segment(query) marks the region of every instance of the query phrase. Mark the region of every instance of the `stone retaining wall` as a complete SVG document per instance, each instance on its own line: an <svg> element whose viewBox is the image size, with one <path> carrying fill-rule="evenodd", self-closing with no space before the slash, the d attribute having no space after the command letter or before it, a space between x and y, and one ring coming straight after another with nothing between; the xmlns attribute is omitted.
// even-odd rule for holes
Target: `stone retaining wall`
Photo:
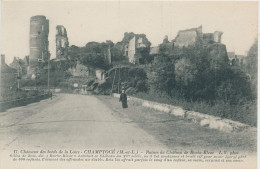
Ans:
<svg viewBox="0 0 260 169"><path fill-rule="evenodd" d="M50 94L46 93L47 94L44 94L37 96L26 98L13 100L2 102L0 102L0 112L4 111L10 108L22 106L32 103L37 102L44 99L49 98L50 98Z"/></svg>
<svg viewBox="0 0 260 169"><path fill-rule="evenodd" d="M210 115L197 112L184 110L183 108L166 104L156 103L158 102L153 102L137 98L130 96L128 96L128 100L132 100L136 102L139 102L142 106L156 110L174 115L191 121L199 125L226 132L239 131L250 127L249 125L227 119L222 119L222 118ZM114 92L113 97L119 98L120 96L119 94L115 93Z"/></svg>

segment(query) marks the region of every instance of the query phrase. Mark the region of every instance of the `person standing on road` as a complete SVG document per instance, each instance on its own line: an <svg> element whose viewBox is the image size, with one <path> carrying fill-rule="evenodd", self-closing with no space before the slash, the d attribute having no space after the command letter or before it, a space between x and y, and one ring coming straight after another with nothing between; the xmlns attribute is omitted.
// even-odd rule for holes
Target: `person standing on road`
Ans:
<svg viewBox="0 0 260 169"><path fill-rule="evenodd" d="M120 95L120 99L119 100L122 104L122 108L127 108L128 107L127 102L127 96L124 90L122 90L122 93Z"/></svg>

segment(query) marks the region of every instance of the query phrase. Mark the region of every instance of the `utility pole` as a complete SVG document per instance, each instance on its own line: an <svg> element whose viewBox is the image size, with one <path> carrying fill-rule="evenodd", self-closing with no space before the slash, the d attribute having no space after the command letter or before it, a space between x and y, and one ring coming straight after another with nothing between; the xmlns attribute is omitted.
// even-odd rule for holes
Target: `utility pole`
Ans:
<svg viewBox="0 0 260 169"><path fill-rule="evenodd" d="M18 78L17 76L18 80L18 90L20 87L19 82L20 82L19 69L18 67Z"/></svg>
<svg viewBox="0 0 260 169"><path fill-rule="evenodd" d="M16 60L17 76L17 81L18 81L17 86L18 90L20 87L20 69L22 69L18 61Z"/></svg>
<svg viewBox="0 0 260 169"><path fill-rule="evenodd" d="M48 92L50 91L49 84L49 80L50 82L49 77L49 73L50 75L49 68L49 63L50 57L49 55L48 62Z"/></svg>
<svg viewBox="0 0 260 169"><path fill-rule="evenodd" d="M118 93L120 93L120 79L121 81L120 76L120 65L119 67L119 71L118 75L119 73L118 86Z"/></svg>
<svg viewBox="0 0 260 169"><path fill-rule="evenodd" d="M37 78L38 74L37 76L38 72L38 67L34 70L36 70L35 77L35 90L37 90ZM38 64L39 66L39 63Z"/></svg>
<svg viewBox="0 0 260 169"><path fill-rule="evenodd" d="M114 80L115 82L116 70L118 69L115 69L115 72L112 85L111 94L111 96L113 92Z"/></svg>

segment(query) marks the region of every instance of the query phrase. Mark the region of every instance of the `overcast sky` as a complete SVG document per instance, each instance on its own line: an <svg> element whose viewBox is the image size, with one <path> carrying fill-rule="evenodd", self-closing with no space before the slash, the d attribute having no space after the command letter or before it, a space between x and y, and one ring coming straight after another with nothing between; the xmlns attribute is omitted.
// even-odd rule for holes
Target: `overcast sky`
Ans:
<svg viewBox="0 0 260 169"><path fill-rule="evenodd" d="M36 15L45 15L50 21L49 48L53 59L55 56L55 33L56 25L64 25L67 30L70 45L84 46L88 42L93 41L102 42L106 40L111 40L115 43L122 40L124 32L145 33L153 46L160 44L164 36L168 35L170 40L175 38L179 30L188 29L202 25L203 33L209 33L217 30L225 33L222 36L222 41L227 47L227 51L234 51L238 54L244 54L249 49L257 35L257 2L156 2L121 2L117 1L111 2L26 2L2 2L1 19L1 54L5 54L7 64L12 61L14 56L22 58L26 55L29 55L29 39L30 17Z"/></svg>

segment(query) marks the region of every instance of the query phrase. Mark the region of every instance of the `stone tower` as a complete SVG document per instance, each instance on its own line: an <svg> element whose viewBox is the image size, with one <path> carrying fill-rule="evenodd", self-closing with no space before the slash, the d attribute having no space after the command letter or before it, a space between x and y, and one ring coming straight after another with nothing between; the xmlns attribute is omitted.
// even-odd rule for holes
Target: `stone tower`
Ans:
<svg viewBox="0 0 260 169"><path fill-rule="evenodd" d="M58 25L56 28L56 58L66 58L68 54L68 50L69 44L67 34L66 28L64 26Z"/></svg>
<svg viewBox="0 0 260 169"><path fill-rule="evenodd" d="M45 16L39 15L38 15L30 18L30 60L31 66L40 61L47 61L49 57L49 43L48 39L49 31L49 20L47 20Z"/></svg>

